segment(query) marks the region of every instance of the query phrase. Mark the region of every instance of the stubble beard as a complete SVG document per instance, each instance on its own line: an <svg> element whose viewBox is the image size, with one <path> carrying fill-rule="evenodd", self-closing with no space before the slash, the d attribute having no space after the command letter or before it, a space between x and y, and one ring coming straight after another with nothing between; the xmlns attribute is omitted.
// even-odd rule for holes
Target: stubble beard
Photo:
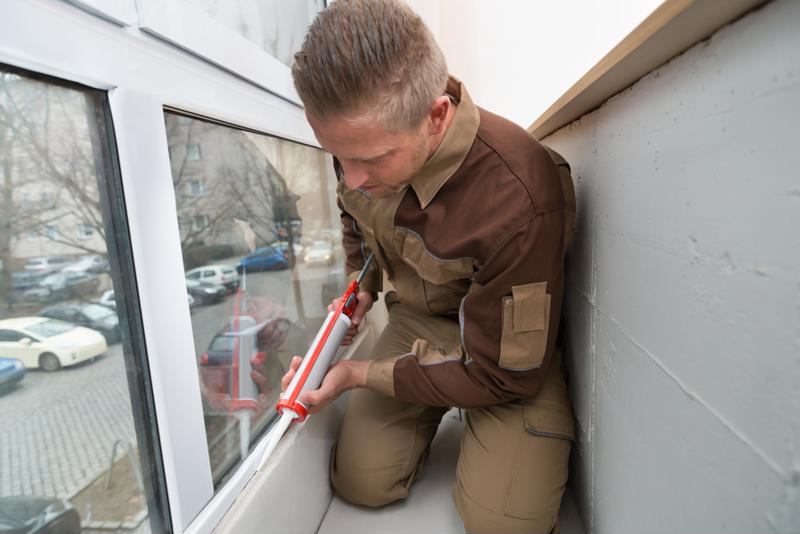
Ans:
<svg viewBox="0 0 800 534"><path fill-rule="evenodd" d="M404 190L406 186L410 183L423 167L428 158L429 146L427 143L420 143L411 156L407 172L407 176L401 181L401 185L395 186L386 186L385 190L372 194L371 196L378 199L383 199L391 197Z"/></svg>

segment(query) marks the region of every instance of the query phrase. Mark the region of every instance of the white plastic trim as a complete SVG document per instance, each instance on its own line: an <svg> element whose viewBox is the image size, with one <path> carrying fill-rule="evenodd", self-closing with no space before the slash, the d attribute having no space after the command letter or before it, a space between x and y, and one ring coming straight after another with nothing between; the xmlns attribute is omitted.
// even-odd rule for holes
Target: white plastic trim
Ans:
<svg viewBox="0 0 800 534"><path fill-rule="evenodd" d="M218 23L211 17L196 7L181 0L139 0L139 23L141 28L234 73L299 106L301 102L293 86L290 69L276 58L242 36Z"/></svg>

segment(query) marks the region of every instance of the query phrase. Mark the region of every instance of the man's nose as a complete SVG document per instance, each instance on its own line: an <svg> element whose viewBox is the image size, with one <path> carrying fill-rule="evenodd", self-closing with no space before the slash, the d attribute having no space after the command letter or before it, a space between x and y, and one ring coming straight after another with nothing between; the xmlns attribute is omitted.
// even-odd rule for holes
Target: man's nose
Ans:
<svg viewBox="0 0 800 534"><path fill-rule="evenodd" d="M344 173L345 185L351 189L356 189L365 184L368 180L368 173L365 168L365 167L356 163L349 163L341 162Z"/></svg>

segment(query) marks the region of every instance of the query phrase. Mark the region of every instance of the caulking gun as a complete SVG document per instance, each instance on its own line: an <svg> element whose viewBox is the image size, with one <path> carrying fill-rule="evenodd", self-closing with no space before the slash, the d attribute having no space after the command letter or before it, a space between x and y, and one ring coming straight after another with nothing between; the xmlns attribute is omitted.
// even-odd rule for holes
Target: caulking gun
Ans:
<svg viewBox="0 0 800 534"><path fill-rule="evenodd" d="M258 469L261 469L279 440L291 422L303 422L308 414L308 407L298 400L303 392L316 390L320 385L329 368L331 363L339 348L344 337L351 326L351 318L356 309L359 287L373 260L373 254L370 253L358 277L353 280L341 298L336 308L328 314L288 387L282 394L275 408L281 416L273 433L272 439L265 449Z"/></svg>

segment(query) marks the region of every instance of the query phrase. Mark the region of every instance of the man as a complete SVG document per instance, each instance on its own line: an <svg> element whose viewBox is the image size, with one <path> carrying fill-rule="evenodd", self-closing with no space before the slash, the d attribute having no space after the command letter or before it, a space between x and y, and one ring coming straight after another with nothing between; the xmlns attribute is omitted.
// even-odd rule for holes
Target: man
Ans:
<svg viewBox="0 0 800 534"><path fill-rule="evenodd" d="M317 16L293 65L294 82L318 141L335 158L348 273L355 277L371 250L377 259L362 285L348 343L382 288L384 272L394 289L384 295L390 319L369 361L344 361L332 366L320 388L299 399L317 412L347 390L353 389L331 465L331 480L339 496L359 505L379 506L405 498L423 466L439 421L450 407L466 408L466 421L452 497L468 531L546 532L555 529L573 433L572 420L555 343L562 300L566 213L559 171L545 148L521 128L474 105L462 83L448 76L443 54L418 16L397 0L338 0ZM301 360L296 357L283 381L284 390Z"/></svg>

